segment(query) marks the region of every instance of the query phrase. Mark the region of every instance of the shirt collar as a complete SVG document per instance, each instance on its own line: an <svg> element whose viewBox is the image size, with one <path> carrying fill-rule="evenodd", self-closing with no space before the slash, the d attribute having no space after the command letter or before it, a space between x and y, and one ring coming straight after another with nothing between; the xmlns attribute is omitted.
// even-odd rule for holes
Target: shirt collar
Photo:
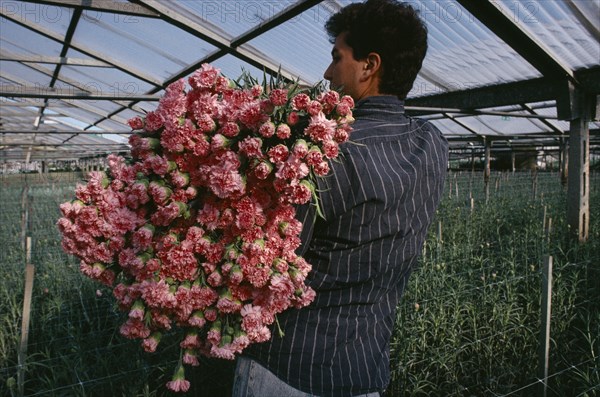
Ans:
<svg viewBox="0 0 600 397"><path fill-rule="evenodd" d="M377 96L372 96L359 100L355 105L353 112L353 117L368 115L379 110L394 110L395 112L404 113L404 101L395 96L389 95L381 95Z"/></svg>

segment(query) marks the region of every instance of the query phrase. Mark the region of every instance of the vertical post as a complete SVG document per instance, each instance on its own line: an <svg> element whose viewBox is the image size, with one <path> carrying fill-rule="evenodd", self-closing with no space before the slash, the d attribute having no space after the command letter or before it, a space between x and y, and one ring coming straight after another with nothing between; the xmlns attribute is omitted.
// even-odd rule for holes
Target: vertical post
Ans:
<svg viewBox="0 0 600 397"><path fill-rule="evenodd" d="M26 249L26 242L29 223L29 212L28 189L27 181L22 191L21 204L22 217L21 220L21 245L22 249Z"/></svg>
<svg viewBox="0 0 600 397"><path fill-rule="evenodd" d="M538 376L540 383L540 390L538 395L542 397L547 397L547 383L549 364L550 332L551 310L552 280L552 265L553 261L551 256L546 255L544 258L544 265L542 271L542 286L541 309L541 326L539 350L539 359Z"/></svg>
<svg viewBox="0 0 600 397"><path fill-rule="evenodd" d="M489 186L490 174L490 170L491 144L491 140L486 137L485 140L485 155L484 176L485 192L485 196L486 204L489 198Z"/></svg>
<svg viewBox="0 0 600 397"><path fill-rule="evenodd" d="M441 251L443 242L442 235L442 222L440 221L438 221L437 236L437 258L438 262L441 256Z"/></svg>
<svg viewBox="0 0 600 397"><path fill-rule="evenodd" d="M547 207L545 204L543 207L543 221L542 230L545 234L546 230L546 223Z"/></svg>
<svg viewBox="0 0 600 397"><path fill-rule="evenodd" d="M511 150L511 172L514 173L516 169L515 164L515 154L514 150L515 149Z"/></svg>
<svg viewBox="0 0 600 397"><path fill-rule="evenodd" d="M454 175L455 185L455 195L458 200L459 197L459 190L457 178L456 174Z"/></svg>
<svg viewBox="0 0 600 397"><path fill-rule="evenodd" d="M34 277L34 266L30 263L31 257L31 237L27 237L27 251L26 255L27 261L25 271L25 285L23 307L20 344L18 356L18 369L17 378L19 394L21 396L25 395L24 394L25 361L26 361L28 341L31 306L31 301Z"/></svg>
<svg viewBox="0 0 600 397"><path fill-rule="evenodd" d="M475 164L475 157L474 148L472 145L471 150L471 172L474 172Z"/></svg>
<svg viewBox="0 0 600 397"><path fill-rule="evenodd" d="M589 120L590 114L585 96L581 94L581 107L579 117L570 121L569 144L569 174L567 190L567 221L573 234L577 237L580 242L584 242L588 240L589 218L590 215L589 206Z"/></svg>
<svg viewBox="0 0 600 397"><path fill-rule="evenodd" d="M537 185L538 177L537 179L538 174L537 172L537 168L533 171L532 172L532 194L534 201L537 197Z"/></svg>
<svg viewBox="0 0 600 397"><path fill-rule="evenodd" d="M560 144L558 147L558 172L560 175L560 181L563 185L563 186L567 184L567 174L568 170L567 163L567 146L565 138L560 138Z"/></svg>

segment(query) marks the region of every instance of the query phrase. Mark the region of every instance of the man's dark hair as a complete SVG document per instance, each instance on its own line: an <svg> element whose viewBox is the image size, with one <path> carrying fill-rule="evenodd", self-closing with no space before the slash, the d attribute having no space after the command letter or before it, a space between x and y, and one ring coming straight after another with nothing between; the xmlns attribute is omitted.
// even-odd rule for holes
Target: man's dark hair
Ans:
<svg viewBox="0 0 600 397"><path fill-rule="evenodd" d="M333 44L337 36L346 32L346 42L353 50L353 55L356 60L364 58L371 52L378 53L382 60L382 74L379 89L381 93L395 95L404 100L411 89L420 69L427 50L427 28L419 16L417 11L410 5L393 0L369 0L364 3L357 3L349 5L330 17L325 26Z"/></svg>

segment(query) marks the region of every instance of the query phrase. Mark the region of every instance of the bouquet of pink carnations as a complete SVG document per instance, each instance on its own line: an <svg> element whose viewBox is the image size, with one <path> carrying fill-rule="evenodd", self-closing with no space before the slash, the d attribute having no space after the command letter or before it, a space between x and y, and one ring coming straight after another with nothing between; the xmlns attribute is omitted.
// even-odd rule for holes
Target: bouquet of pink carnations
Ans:
<svg viewBox="0 0 600 397"><path fill-rule="evenodd" d="M294 252L300 245L301 224L296 218L296 205L310 203L317 205L314 179L329 173L329 160L337 157L339 144L348 140L354 103L350 97L316 87L308 89L276 79L260 84L246 73L237 81L230 81L206 63L186 81L182 79L168 86L156 110L128 121L135 132L130 139L132 160L110 154L107 172L91 172L87 184L76 187L76 199L60 206L63 216L58 222L63 249L81 260L80 271L112 288L119 307L129 315L119 330L124 337L141 339L143 350L154 352L163 334L182 328L182 359L168 388L175 391L188 391L189 383L184 376L183 364L198 365L198 354L231 359L250 344L268 340L277 314L291 307L303 307L313 300L315 292L303 283L312 266Z"/></svg>

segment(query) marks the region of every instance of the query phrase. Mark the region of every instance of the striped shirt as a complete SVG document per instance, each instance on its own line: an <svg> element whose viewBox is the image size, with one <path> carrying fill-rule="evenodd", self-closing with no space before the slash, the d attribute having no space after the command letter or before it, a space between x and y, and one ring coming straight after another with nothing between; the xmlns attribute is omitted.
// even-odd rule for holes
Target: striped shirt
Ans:
<svg viewBox="0 0 600 397"><path fill-rule="evenodd" d="M272 341L251 346L247 349L248 355L269 369L288 384L304 392L324 396L348 396L384 390L389 382L389 350L397 306L411 271L415 265L443 189L448 159L447 142L437 128L425 121L405 116L403 102L392 96L375 96L359 101L354 111L355 121L350 141L341 145L339 161L331 162L332 170L329 176L319 179L320 203L324 218L314 218L314 207L303 207L298 212L304 221L302 255L313 267L306 281L318 294L312 304L300 310L292 309L278 315L279 325L284 332L283 338L274 329Z"/></svg>

